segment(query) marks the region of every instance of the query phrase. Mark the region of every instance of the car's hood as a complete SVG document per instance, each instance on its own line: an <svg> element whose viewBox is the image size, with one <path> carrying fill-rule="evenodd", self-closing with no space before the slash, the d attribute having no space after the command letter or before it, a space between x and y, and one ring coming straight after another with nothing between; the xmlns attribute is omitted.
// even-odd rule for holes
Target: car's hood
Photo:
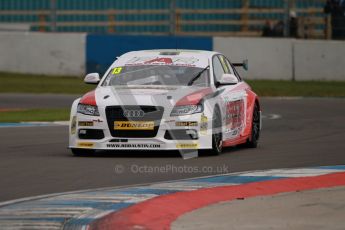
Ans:
<svg viewBox="0 0 345 230"><path fill-rule="evenodd" d="M180 86L139 86L132 86L118 87L108 86L106 87L98 87L95 91L95 96L96 102L98 106L103 107L114 105L149 105L174 106L177 102L182 100L188 96L201 91L206 90L210 90L210 87Z"/></svg>

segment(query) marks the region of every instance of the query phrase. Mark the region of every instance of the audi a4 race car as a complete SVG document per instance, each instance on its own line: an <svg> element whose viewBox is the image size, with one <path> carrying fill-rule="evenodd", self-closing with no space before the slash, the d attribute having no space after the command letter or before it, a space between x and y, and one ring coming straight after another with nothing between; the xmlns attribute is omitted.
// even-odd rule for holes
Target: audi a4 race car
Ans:
<svg viewBox="0 0 345 230"><path fill-rule="evenodd" d="M186 50L146 50L126 53L121 56L111 65L102 78L96 73L87 74L84 81L90 84L98 84L94 90L75 100L72 105L71 109L69 133L69 147L75 155L88 155L97 150L203 150L216 155L222 152L223 147L244 144L250 147L256 147L259 139L261 124L261 111L258 97L242 79L234 67L246 64L232 63L221 53L208 51Z"/></svg>

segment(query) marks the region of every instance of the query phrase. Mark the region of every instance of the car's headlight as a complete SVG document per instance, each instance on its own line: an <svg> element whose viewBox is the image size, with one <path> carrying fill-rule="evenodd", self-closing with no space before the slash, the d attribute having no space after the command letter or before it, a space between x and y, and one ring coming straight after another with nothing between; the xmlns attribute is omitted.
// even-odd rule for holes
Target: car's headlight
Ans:
<svg viewBox="0 0 345 230"><path fill-rule="evenodd" d="M82 104L78 104L77 111L79 113L87 115L95 116L99 116L99 114L98 107L93 105Z"/></svg>
<svg viewBox="0 0 345 230"><path fill-rule="evenodd" d="M199 113L203 112L203 108L202 104L197 104L199 105L191 105L175 106L172 111L170 115L171 116L177 116L188 115L192 114Z"/></svg>

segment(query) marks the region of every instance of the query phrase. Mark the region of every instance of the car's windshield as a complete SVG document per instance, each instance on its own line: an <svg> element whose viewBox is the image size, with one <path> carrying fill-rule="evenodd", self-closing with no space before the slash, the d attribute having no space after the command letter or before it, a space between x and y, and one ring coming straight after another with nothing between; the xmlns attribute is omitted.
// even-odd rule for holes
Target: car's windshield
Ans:
<svg viewBox="0 0 345 230"><path fill-rule="evenodd" d="M113 68L106 77L101 86L112 86L135 85L172 85L187 86L191 81L193 85L202 87L209 86L209 71L208 69L203 72L204 68L196 67L175 66L161 65L141 65L137 66L125 66ZM201 73L199 77L195 78L198 74ZM191 79L196 78L193 80Z"/></svg>

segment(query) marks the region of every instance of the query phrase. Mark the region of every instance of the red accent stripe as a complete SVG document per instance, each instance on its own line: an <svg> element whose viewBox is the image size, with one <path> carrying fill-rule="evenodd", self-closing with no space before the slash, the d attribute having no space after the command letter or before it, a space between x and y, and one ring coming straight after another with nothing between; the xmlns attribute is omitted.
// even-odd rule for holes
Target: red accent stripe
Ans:
<svg viewBox="0 0 345 230"><path fill-rule="evenodd" d="M227 140L223 141L222 145L223 147L227 147L241 144L246 143L247 139L248 139L248 135L246 136L239 136L238 138L234 139Z"/></svg>
<svg viewBox="0 0 345 230"><path fill-rule="evenodd" d="M345 172L337 173L319 176L283 179L251 183L233 186L225 186L213 188L209 188L186 192L180 192L172 194L160 196L129 207L121 211L112 213L90 225L90 229L120 229L124 230L129 229L148 229L153 230L170 229L171 223L184 213L209 205L220 202L233 200L239 198L246 198L258 196L266 196L280 193L323 188L328 187L341 186L345 185Z"/></svg>
<svg viewBox="0 0 345 230"><path fill-rule="evenodd" d="M190 94L185 96L179 100L176 104L176 106L191 105L195 105L197 104L207 95L214 92L212 89L213 88L207 88L205 89L199 90L194 92Z"/></svg>
<svg viewBox="0 0 345 230"><path fill-rule="evenodd" d="M95 90L91 91L87 93L81 98L80 103L83 104L94 105L94 106L98 105L96 103L95 94Z"/></svg>

